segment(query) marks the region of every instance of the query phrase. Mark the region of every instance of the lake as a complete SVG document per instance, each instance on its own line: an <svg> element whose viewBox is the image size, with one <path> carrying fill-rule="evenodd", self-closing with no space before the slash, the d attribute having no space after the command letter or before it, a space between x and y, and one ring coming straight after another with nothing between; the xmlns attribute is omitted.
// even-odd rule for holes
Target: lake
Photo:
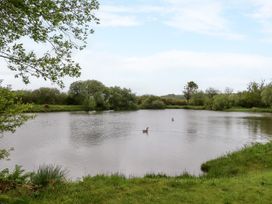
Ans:
<svg viewBox="0 0 272 204"><path fill-rule="evenodd" d="M272 114L239 113L185 110L140 110L129 112L75 113L38 113L35 119L29 121L13 134L5 133L1 139L1 147L14 147L10 157L10 161L1 161L1 167L12 167L16 164L22 165L26 170L36 170L41 164L53 164L60 165L69 170L69 177L75 179L87 175L119 173L129 176L143 176L148 173L164 173L171 176L179 175L186 171L195 175L201 174L200 165L204 162L240 148L253 142L265 142L272 138ZM143 134L142 130L149 126L149 134Z"/></svg>

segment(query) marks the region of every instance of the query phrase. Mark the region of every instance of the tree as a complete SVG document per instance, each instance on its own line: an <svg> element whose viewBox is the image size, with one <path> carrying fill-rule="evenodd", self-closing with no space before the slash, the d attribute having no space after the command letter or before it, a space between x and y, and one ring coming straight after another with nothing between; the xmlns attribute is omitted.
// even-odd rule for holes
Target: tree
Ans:
<svg viewBox="0 0 272 204"><path fill-rule="evenodd" d="M191 81L189 82L185 85L183 93L185 98L186 98L187 102L188 104L193 94L197 92L198 88L198 86L195 82Z"/></svg>
<svg viewBox="0 0 272 204"><path fill-rule="evenodd" d="M11 91L9 87L1 87L1 81L0 83L0 133L7 132L13 132L17 129L16 128L20 126L32 116L24 114L23 114L29 107L29 105L22 105L21 102L16 93ZM0 159L2 159L8 156L8 150L4 149L0 149Z"/></svg>
<svg viewBox="0 0 272 204"><path fill-rule="evenodd" d="M32 103L39 104L64 104L67 96L65 95L67 94L61 93L58 89L54 88L51 88L43 87L35 90L31 93L32 97Z"/></svg>
<svg viewBox="0 0 272 204"><path fill-rule="evenodd" d="M272 105L272 84L269 84L269 85L265 87L261 94L261 98L263 103L266 105L271 107Z"/></svg>
<svg viewBox="0 0 272 204"><path fill-rule="evenodd" d="M8 68L15 72L15 77L21 77L25 83L29 83L29 76L41 77L46 80L49 80L63 86L61 78L65 76L78 77L80 74L80 68L79 64L72 60L72 51L85 48L88 35L94 32L90 23L99 23L99 20L95 17L94 13L99 7L97 0L0 0L0 57L6 60L8 64ZM39 53L32 50L27 50L26 45L31 42L39 47Z"/></svg>
<svg viewBox="0 0 272 204"><path fill-rule="evenodd" d="M213 99L212 98L220 93L220 91L210 87L211 88L206 89L206 91L205 92L209 99Z"/></svg>
<svg viewBox="0 0 272 204"><path fill-rule="evenodd" d="M83 102L83 106L85 111L88 111L95 110L96 106L96 102L93 96L89 96L85 98Z"/></svg>
<svg viewBox="0 0 272 204"><path fill-rule="evenodd" d="M115 86L117 87L111 87L109 90L110 95L109 96L109 100L110 108L114 110L128 110L137 109L137 102L136 95L132 93L130 89L122 88Z"/></svg>
<svg viewBox="0 0 272 204"><path fill-rule="evenodd" d="M88 80L84 81L79 81L75 82L70 85L69 94L70 97L76 101L76 103L82 105L84 100L89 97L91 96L94 97L96 104L96 108L99 109L106 109L108 105L108 99L109 95L108 92L108 88L102 83L96 80Z"/></svg>

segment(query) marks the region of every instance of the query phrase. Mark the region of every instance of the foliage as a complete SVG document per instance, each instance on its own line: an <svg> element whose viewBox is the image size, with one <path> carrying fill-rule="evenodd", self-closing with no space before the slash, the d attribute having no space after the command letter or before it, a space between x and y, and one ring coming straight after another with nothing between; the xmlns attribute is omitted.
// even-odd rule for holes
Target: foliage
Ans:
<svg viewBox="0 0 272 204"><path fill-rule="evenodd" d="M206 100L207 100L207 97L205 93L201 91L199 91L197 92L192 95L190 103L191 105L202 106L204 105Z"/></svg>
<svg viewBox="0 0 272 204"><path fill-rule="evenodd" d="M165 105L161 98L157 96L149 95L145 95L138 98L138 103L141 108L146 109L164 109L165 107Z"/></svg>
<svg viewBox="0 0 272 204"><path fill-rule="evenodd" d="M22 98L22 102L26 103L43 104L66 104L67 102L67 94L63 93L61 93L58 89L54 88L51 88L43 87L32 91L17 91L17 94Z"/></svg>
<svg viewBox="0 0 272 204"><path fill-rule="evenodd" d="M41 77L57 83L63 87L63 83L60 78L67 76L80 76L80 66L72 60L72 51L76 49L81 49L85 48L88 35L94 32L89 23L98 23L98 20L93 13L98 9L99 5L96 0L48 0L44 1L40 0L2 0L0 6L0 58L4 58L8 63L9 69L16 72L15 77L21 77L25 83L29 83L29 76ZM26 44L35 43L39 48L39 52L32 50L28 50Z"/></svg>
<svg viewBox="0 0 272 204"><path fill-rule="evenodd" d="M161 97L161 99L164 103L164 104L168 106L169 105L173 105L182 106L187 105L187 101L183 99L174 98L170 97Z"/></svg>
<svg viewBox="0 0 272 204"><path fill-rule="evenodd" d="M22 113L26 111L31 107L28 105L23 105L21 104L21 100L17 95L17 94L11 91L10 88L6 87L1 87L0 85L0 133L7 131L14 132L16 128L20 126L32 116L24 114Z"/></svg>
<svg viewBox="0 0 272 204"><path fill-rule="evenodd" d="M62 169L60 166L49 165L45 165L39 167L38 171L31 176L31 183L38 186L45 187L49 185L52 185L64 182L66 179L67 171Z"/></svg>
<svg viewBox="0 0 272 204"><path fill-rule="evenodd" d="M214 96L213 100L212 109L215 110L221 110L230 109L228 108L232 107L233 102L232 101L230 97L230 95L224 94L220 94L222 95L218 95Z"/></svg>
<svg viewBox="0 0 272 204"><path fill-rule="evenodd" d="M83 102L83 107L85 111L88 111L95 110L96 106L96 102L93 96L88 96L90 97L86 97Z"/></svg>
<svg viewBox="0 0 272 204"><path fill-rule="evenodd" d="M194 93L196 93L197 89L198 89L198 85L193 81L188 82L186 85L185 85L183 93L185 98L186 98L186 99L188 103Z"/></svg>
<svg viewBox="0 0 272 204"><path fill-rule="evenodd" d="M261 94L261 98L263 103L268 106L271 107L272 105L272 84L269 84L269 85L265 87Z"/></svg>
<svg viewBox="0 0 272 204"><path fill-rule="evenodd" d="M16 165L14 170L11 173L9 169L5 169L1 171L0 172L0 194L2 191L2 193L16 188L21 185L29 183L32 173L25 173L21 166Z"/></svg>
<svg viewBox="0 0 272 204"><path fill-rule="evenodd" d="M110 109L117 110L132 110L137 109L137 100L136 95L132 93L130 89L122 88L118 87L114 86L116 87L111 87L109 90L109 99Z"/></svg>
<svg viewBox="0 0 272 204"><path fill-rule="evenodd" d="M77 81L71 84L70 87L68 94L78 105L81 105L86 97L90 97L91 96L95 97L96 100L98 100L102 97L99 96L106 94L107 93L107 89L105 85L102 83L96 80L87 80L85 81Z"/></svg>
<svg viewBox="0 0 272 204"><path fill-rule="evenodd" d="M211 88L206 89L206 91L205 92L208 98L211 99L215 96L219 94L220 92L220 91L210 87Z"/></svg>
<svg viewBox="0 0 272 204"><path fill-rule="evenodd" d="M239 106L248 108L255 107L263 107L262 99L261 94L264 88L265 87L264 82L259 83L255 82L251 82L248 86L247 91L245 91L238 93L238 97L237 104Z"/></svg>

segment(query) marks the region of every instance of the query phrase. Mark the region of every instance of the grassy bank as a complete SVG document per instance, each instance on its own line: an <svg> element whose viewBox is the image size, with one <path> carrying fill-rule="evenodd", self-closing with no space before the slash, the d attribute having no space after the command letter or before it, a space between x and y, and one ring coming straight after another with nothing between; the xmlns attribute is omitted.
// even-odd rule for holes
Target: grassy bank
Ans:
<svg viewBox="0 0 272 204"><path fill-rule="evenodd" d="M247 112L264 113L272 113L272 108L255 108L257 107L251 108L235 107L232 108L223 110L223 111L228 112ZM165 107L167 108L165 109L181 109L198 110L208 110L203 106L196 106L186 105L182 106L174 105L169 105Z"/></svg>
<svg viewBox="0 0 272 204"><path fill-rule="evenodd" d="M45 189L34 193L23 188L8 193L9 198L4 197L8 195L2 195L2 200L7 199L6 203L39 203L43 204L54 203L76 203L80 204L91 203L271 203L272 195L272 143L264 144L259 144L245 148L240 151L219 158L205 163L201 168L207 173L200 177L193 177L186 175L179 177L149 176L142 178L137 178L127 179L121 176L106 176L86 177L83 181L77 182L70 182Z"/></svg>
<svg viewBox="0 0 272 204"><path fill-rule="evenodd" d="M82 111L84 110L82 106L78 105L41 105L33 104L31 108L28 112L61 112L78 111Z"/></svg>

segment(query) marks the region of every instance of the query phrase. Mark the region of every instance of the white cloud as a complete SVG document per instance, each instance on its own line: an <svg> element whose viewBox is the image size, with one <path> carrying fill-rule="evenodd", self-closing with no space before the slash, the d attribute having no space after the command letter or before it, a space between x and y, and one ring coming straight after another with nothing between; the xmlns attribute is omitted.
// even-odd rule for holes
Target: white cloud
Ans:
<svg viewBox="0 0 272 204"><path fill-rule="evenodd" d="M169 93L180 93L185 83L190 80L196 81L200 86L200 88L205 89L209 87L214 87L223 90L226 86L231 87L237 90L245 89L247 84L251 81L259 81L263 79L270 80L270 76L272 64L272 58L260 55L231 53L217 53L195 52L174 50L170 51L161 52L151 55L142 57L138 56L127 57L110 53L86 50L80 53L75 59L82 65L82 77L79 79L65 79L66 91L72 81L80 80L93 79L100 80L108 86L118 86L130 88L138 94L156 94L161 95ZM29 86L24 86L20 79L14 80L13 74L3 76L6 84L10 84L17 89L34 89L43 86L54 86L49 82L45 82L40 79L32 79Z"/></svg>
<svg viewBox="0 0 272 204"><path fill-rule="evenodd" d="M271 42L272 40L272 1L270 0L251 0L251 4L252 3L254 7L254 11L249 15L259 22L262 28L262 31L266 36L264 41Z"/></svg>
<svg viewBox="0 0 272 204"><path fill-rule="evenodd" d="M127 8L119 7L103 6L105 7L101 7L101 8L97 15L100 20L100 26L105 27L126 27L137 26L141 25L141 23L137 18L136 16L130 14L124 13L126 14L122 13L127 10L125 9Z"/></svg>
<svg viewBox="0 0 272 204"><path fill-rule="evenodd" d="M160 2L156 5L146 5L148 4L128 6L112 5L103 5L101 8L101 22L102 26L133 26L142 25L148 22L164 23L163 24L183 31L215 36L217 36L229 39L242 39L245 37L240 34L232 32L230 28L230 23L223 14L225 4L219 1L209 0L204 1L202 0L193 0L189 1L179 0L164 0L162 5Z"/></svg>
<svg viewBox="0 0 272 204"><path fill-rule="evenodd" d="M242 39L245 37L240 34L237 34L231 31L230 27L230 23L227 18L223 16L224 6L221 1L213 1L209 0L207 1L203 1L195 0L190 2L181 0L180 1L176 0L166 0L172 8L172 17L165 21L166 24L184 31L192 32L209 35L223 37L229 39Z"/></svg>

